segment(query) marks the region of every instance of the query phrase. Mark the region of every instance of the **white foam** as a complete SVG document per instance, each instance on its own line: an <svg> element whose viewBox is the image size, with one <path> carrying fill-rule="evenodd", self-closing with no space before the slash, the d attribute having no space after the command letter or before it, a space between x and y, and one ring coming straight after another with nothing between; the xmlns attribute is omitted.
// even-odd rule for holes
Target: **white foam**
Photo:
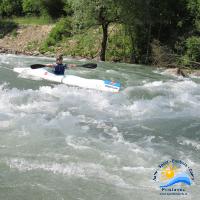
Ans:
<svg viewBox="0 0 200 200"><path fill-rule="evenodd" d="M91 144L90 143L86 138L82 138L76 137L76 138L72 136L69 136L65 138L65 140L68 146L70 146L74 148L74 149L83 150L87 150L92 148L88 146Z"/></svg>
<svg viewBox="0 0 200 200"><path fill-rule="evenodd" d="M22 130L20 130L15 133L19 136L17 137L26 137L30 135L30 132L27 130L26 129L23 125L21 129Z"/></svg>
<svg viewBox="0 0 200 200"><path fill-rule="evenodd" d="M9 128L10 127L10 123L12 122L8 121L0 121L0 130L3 129Z"/></svg>
<svg viewBox="0 0 200 200"><path fill-rule="evenodd" d="M200 142L190 139L184 137L180 137L177 139L179 144L186 146L190 146L194 148L196 150L200 150Z"/></svg>
<svg viewBox="0 0 200 200"><path fill-rule="evenodd" d="M146 83L142 86L145 87L150 88L154 87L158 87L163 85L163 81L152 81L154 82Z"/></svg>
<svg viewBox="0 0 200 200"><path fill-rule="evenodd" d="M181 159L186 160L190 159L193 167L198 168L198 158L193 157L199 150L198 140L190 138L180 138L174 134L171 138L178 137L178 149L172 144L170 135L162 135L163 120L174 119L174 123L178 122L182 123L180 119L196 120L198 122L200 109L200 85L192 80L159 80L153 81L149 78L144 80L132 81L132 75L135 72L131 68L132 74L125 74L128 78L123 75L122 81L127 89L116 95L77 88L69 87L64 85L42 86L35 90L31 89L27 90L12 88L5 84L0 86L0 119L2 131L6 135L1 134L1 139L0 146L6 153L2 155L1 160L5 159L8 166L17 171L26 172L38 172L73 178L90 179L101 183L124 188L132 188L136 185L138 190L150 187L154 187L150 181L153 171L153 169L151 174L151 167L155 167L163 160L171 159L172 151L176 150ZM188 127L184 129L184 133L194 129L198 130L198 124L194 127ZM109 69L108 73L112 76L113 72ZM27 65L28 60L21 65ZM9 158L10 155L18 158ZM179 150L179 147L186 150ZM92 75L97 75L95 71ZM12 128L8 133L8 128ZM23 80L16 80L19 81L26 82ZM165 124L164 128L169 125Z"/></svg>
<svg viewBox="0 0 200 200"><path fill-rule="evenodd" d="M76 177L83 178L90 178L95 179L93 178L101 179L108 183L119 187L126 188L131 188L130 184L125 183L124 180L117 175L107 172L105 168L101 165L92 163L72 163L72 162L67 164L53 163L48 163L30 162L24 159L14 158L16 159L7 160L7 164L10 168L14 169L18 169L20 171L30 171L41 170L55 174L60 174L66 176Z"/></svg>
<svg viewBox="0 0 200 200"><path fill-rule="evenodd" d="M190 75L191 78L196 79L200 79L200 76L192 75Z"/></svg>
<svg viewBox="0 0 200 200"><path fill-rule="evenodd" d="M131 172L135 173L142 174L145 172L152 171L155 169L153 168L146 168L142 166L138 167L132 167L128 166L126 167L122 167L122 170L125 171Z"/></svg>
<svg viewBox="0 0 200 200"><path fill-rule="evenodd" d="M132 88L133 90L138 89L150 92L154 96L156 96L151 99L139 99L134 101L132 105L124 105L124 110L131 111L132 117L140 119L156 117L165 117L189 116L187 115L197 116L200 111L200 95L199 93L200 85L190 80L185 80L183 81L169 81L165 82L161 81L157 81L146 83L142 86L139 86ZM158 96L159 92L161 94Z"/></svg>

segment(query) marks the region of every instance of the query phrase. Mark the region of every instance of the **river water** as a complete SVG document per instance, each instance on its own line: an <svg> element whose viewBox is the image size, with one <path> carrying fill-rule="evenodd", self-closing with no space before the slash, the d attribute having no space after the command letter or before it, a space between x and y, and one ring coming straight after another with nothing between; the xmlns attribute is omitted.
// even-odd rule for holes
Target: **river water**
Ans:
<svg viewBox="0 0 200 200"><path fill-rule="evenodd" d="M53 58L46 58L6 55L0 55L0 200L104 200L177 199L182 197L176 196L164 198L160 194L160 189L153 179L153 175L159 164L167 160L176 159L184 161L192 168L195 178L191 186L187 188L189 194L182 198L196 200L200 198L200 79L185 79L162 74L153 68L145 66L122 64L98 63L98 68L94 70L79 68L67 71L66 73L88 78L119 80L122 84L122 90L117 94L84 89L49 82L42 80L35 80L19 75L11 70L15 67L26 67L34 63L53 63Z"/></svg>

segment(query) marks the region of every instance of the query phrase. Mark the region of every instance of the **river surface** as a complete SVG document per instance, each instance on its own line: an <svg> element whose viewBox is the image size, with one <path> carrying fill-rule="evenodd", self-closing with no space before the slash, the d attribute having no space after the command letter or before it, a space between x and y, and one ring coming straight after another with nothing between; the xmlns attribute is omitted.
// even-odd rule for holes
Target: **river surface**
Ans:
<svg viewBox="0 0 200 200"><path fill-rule="evenodd" d="M193 79L181 78L165 75L158 70L145 66L122 64L98 63L98 68L94 70L82 68L69 69L66 73L88 78L107 79L120 81L123 89L117 94L79 88L26 77L11 71L15 67L27 67L34 63L53 63L53 58L45 58L9 55L0 55L0 200L126 200L189 199L196 200L200 199L200 83L200 79ZM170 196L165 198L161 196L159 186L153 180L153 175L159 164L170 159L182 160L192 168L194 175L194 180L191 186L186 187L189 195L182 197ZM73 61L64 60L69 63Z"/></svg>

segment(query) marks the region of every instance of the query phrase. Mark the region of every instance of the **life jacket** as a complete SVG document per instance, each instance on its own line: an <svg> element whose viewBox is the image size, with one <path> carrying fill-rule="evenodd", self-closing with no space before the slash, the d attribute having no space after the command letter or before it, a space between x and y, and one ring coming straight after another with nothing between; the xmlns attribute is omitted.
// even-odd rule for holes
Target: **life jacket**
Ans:
<svg viewBox="0 0 200 200"><path fill-rule="evenodd" d="M67 67L67 65L65 64L55 64L54 69L54 73L57 75L64 75L65 70Z"/></svg>

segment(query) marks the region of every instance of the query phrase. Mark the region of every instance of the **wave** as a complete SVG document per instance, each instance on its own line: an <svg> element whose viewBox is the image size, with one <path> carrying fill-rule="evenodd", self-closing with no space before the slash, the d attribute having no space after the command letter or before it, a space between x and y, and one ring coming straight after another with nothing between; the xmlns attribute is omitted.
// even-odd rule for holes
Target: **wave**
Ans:
<svg viewBox="0 0 200 200"><path fill-rule="evenodd" d="M183 183L187 185L191 185L191 181L189 177L185 174L180 174L182 175L177 176L168 182L167 184L159 186L162 188L169 187L178 183Z"/></svg>

